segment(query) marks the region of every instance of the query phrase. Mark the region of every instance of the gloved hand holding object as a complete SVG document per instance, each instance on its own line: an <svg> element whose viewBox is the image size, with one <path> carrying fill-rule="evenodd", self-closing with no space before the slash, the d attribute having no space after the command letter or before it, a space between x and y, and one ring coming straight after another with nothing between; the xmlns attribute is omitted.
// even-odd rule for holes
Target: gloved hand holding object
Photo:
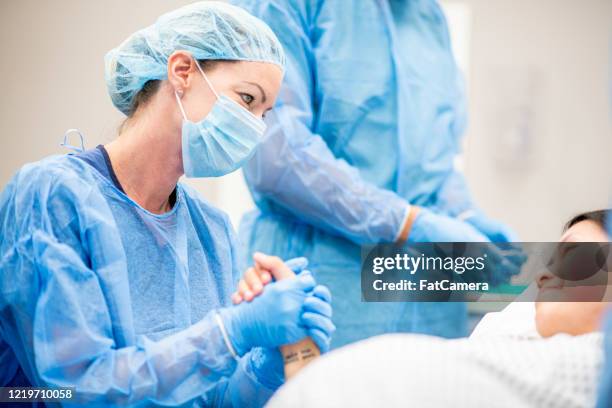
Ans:
<svg viewBox="0 0 612 408"><path fill-rule="evenodd" d="M276 280L290 277L294 274L299 274L304 272L311 273L306 270L308 263L306 258L300 257L284 262L278 258L259 253L255 253L253 257L255 262L255 267L249 268L240 282L239 286L252 293L249 299L241 288L232 296L236 305L244 300L249 301L263 291L263 286L267 284L266 277L273 276ZM309 328L308 333L322 353L329 351L329 344L335 327L331 321L332 314L331 299L331 294L328 288L318 284L305 300L302 318ZM257 294L255 287L262 288Z"/></svg>
<svg viewBox="0 0 612 408"><path fill-rule="evenodd" d="M303 340L298 344L300 348L312 346L308 344L314 342L321 353L329 351L331 340L335 327L331 320L332 310L331 305L331 294L325 286L317 285L310 296L304 301L302 320L309 327L308 332L310 339ZM251 362L251 368L259 379L271 388L275 388L282 384L284 379L288 379L312 360L283 361L283 356L289 354L296 345L281 346L282 353L276 348L260 348L252 350L250 354Z"/></svg>
<svg viewBox="0 0 612 408"><path fill-rule="evenodd" d="M308 335L307 327L302 324L302 309L309 292L315 288L316 284L310 272L304 272L295 278L272 283L268 285L264 293L252 302L244 302L236 306L222 309L219 312L233 347L237 355L242 356L252 348L257 346L266 347L276 347L286 344L295 343Z"/></svg>
<svg viewBox="0 0 612 408"><path fill-rule="evenodd" d="M282 346L281 350L284 360L285 377L289 378L322 352L328 351L335 327L332 322L331 294L327 288L318 284L305 300L303 307L302 323L308 327L309 338L304 339L298 343ZM310 274L310 272L305 270L307 263L306 258L295 258L284 263L280 258L259 253L255 253L253 257L255 264L254 268L249 268L239 285L239 292L234 293L233 298L235 303L240 303L243 299L249 301L260 292L268 279L272 276L277 280L288 279L293 279L295 273ZM259 378L263 378L272 385L277 384L282 376L279 372L283 366L280 354L275 349L265 348L251 354L253 362L251 368ZM253 293L248 289L253 287Z"/></svg>
<svg viewBox="0 0 612 408"><path fill-rule="evenodd" d="M302 321L308 328L308 336L312 339L319 349L321 353L325 353L329 350L331 338L335 330L335 326L332 321L332 309L331 302L332 296L328 288L322 285L317 285L304 302L303 308Z"/></svg>

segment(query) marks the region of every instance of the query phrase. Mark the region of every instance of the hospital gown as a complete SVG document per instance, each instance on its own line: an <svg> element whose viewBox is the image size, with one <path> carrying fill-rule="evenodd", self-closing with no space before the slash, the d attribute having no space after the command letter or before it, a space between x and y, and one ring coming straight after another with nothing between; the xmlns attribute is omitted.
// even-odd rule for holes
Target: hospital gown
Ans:
<svg viewBox="0 0 612 408"><path fill-rule="evenodd" d="M33 386L76 387L82 405L146 406L165 405L199 406L206 405L258 406L263 404L274 391L259 383L252 366L259 360L248 355L237 362L228 350L213 315L213 310L230 304L230 296L240 271L236 258L233 233L227 216L199 198L195 192L180 183L176 190L176 203L170 212L160 215L146 211L119 190L110 180L84 161L72 156L56 156L23 167L0 195L0 348L0 384L9 385L23 371Z"/></svg>
<svg viewBox="0 0 612 408"><path fill-rule="evenodd" d="M519 301L511 303L499 312L488 313L483 317L470 335L471 339L486 337L509 337L523 339L533 339L542 338L537 331L535 320L535 302L525 302Z"/></svg>
<svg viewBox="0 0 612 408"><path fill-rule="evenodd" d="M447 340L428 336L395 334L377 337L336 350L310 365L278 391L269 403L267 407L337 407L341 406L360 407L507 407L547 407L552 408L593 407L603 357L601 332L578 336L558 335L548 339L532 340L501 338Z"/></svg>

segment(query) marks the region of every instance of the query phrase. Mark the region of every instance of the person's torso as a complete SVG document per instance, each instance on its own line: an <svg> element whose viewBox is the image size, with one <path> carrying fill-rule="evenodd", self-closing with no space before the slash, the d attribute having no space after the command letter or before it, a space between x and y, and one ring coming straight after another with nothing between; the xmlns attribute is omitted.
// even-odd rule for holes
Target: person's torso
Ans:
<svg viewBox="0 0 612 408"><path fill-rule="evenodd" d="M445 18L438 4L432 0L403 1L395 0L389 3L373 0L358 0L349 5L344 2L325 1L321 4L315 23L317 35L314 40L315 82L315 118L313 132L322 136L336 157L343 159L358 169L363 178L379 187L395 191L410 202L427 205L440 184L453 167L453 159L459 149L460 137L465 125L465 104L460 74L453 57Z"/></svg>
<svg viewBox="0 0 612 408"><path fill-rule="evenodd" d="M186 328L202 319L210 310L230 304L230 296L234 283L236 269L233 238L225 214L199 199L188 187L178 184L176 191L176 204L167 214L157 215L146 211L122 192L104 175L82 160L70 155L49 158L33 165L53 169L77 182L63 183L61 179L51 193L35 192L41 200L46 200L52 204L40 202L40 206L59 207L53 213L52 223L56 239L75 250L84 263L94 272L107 303L94 306L106 312L113 324L113 338L117 347L133 345L141 335L154 341ZM32 211L49 212L44 208L33 208ZM69 201L65 209L58 203ZM91 187L84 191L80 190L83 185Z"/></svg>
<svg viewBox="0 0 612 408"><path fill-rule="evenodd" d="M432 0L394 1L358 0L347 2L322 1L318 6L310 36L314 52L313 59L315 85L313 91L314 126L311 130L321 136L336 157L344 160L357 169L365 181L395 192L412 204L424 206L434 205L437 189L452 170L465 123L465 105L461 79L452 54L446 21L438 4ZM273 223L277 241L261 244L284 257L304 255L316 260L335 260L358 262L358 248L341 238L307 226L295 215L264 195L256 194L255 199L267 223ZM251 243L258 238L249 229L252 223L247 220L247 225L241 229Z"/></svg>
<svg viewBox="0 0 612 408"><path fill-rule="evenodd" d="M93 327L108 339L113 348L136 346L146 339L156 341L184 329L200 320L210 311L230 304L230 295L237 277L233 236L227 216L200 199L188 187L178 184L176 191L176 203L171 211L162 215L155 215L143 209L116 188L110 180L84 161L71 155L52 157L24 166L0 195L0 228L3 238L0 245L0 370L9 370L0 374L0 382L11 385L44 384L32 353L32 340L40 347L41 338L52 338L53 333L40 333L33 337L25 321L49 321L50 327L60 327L72 319L89 317L80 327ZM40 297L45 297L45 285L62 286L53 290L66 293L66 304L76 304L76 310L88 310L81 316L68 309L65 316L39 309Z"/></svg>
<svg viewBox="0 0 612 408"><path fill-rule="evenodd" d="M319 1L313 8L313 21L305 24L310 31L303 36L310 40L313 52L308 58L312 63L313 133L320 135L336 158L344 160L356 169L364 180L381 188L393 191L411 203L423 206L434 205L437 190L452 170L465 120L465 112L461 80L452 54L445 18L434 0L395 1L390 4L383 0L348 0L344 1ZM310 225L295 213L262 194L254 194L259 210L242 218L240 236L248 244L242 258L247 260L253 251L263 251L286 259L304 255L319 282L329 286L335 297L335 322L338 330L334 339L334 347L379 333L393 331L413 331L453 337L466 334L466 312L463 304L364 304L360 296L360 247L346 239Z"/></svg>
<svg viewBox="0 0 612 408"><path fill-rule="evenodd" d="M120 247L124 252L133 322L135 336L145 335L152 339L159 339L185 328L201 320L209 311L229 304L229 298L233 285L233 274L234 262L231 249L233 245L220 212L194 198L193 194L180 185L177 188L175 205L171 211L162 215L151 214L130 200L109 183L100 184L101 192L108 204L121 239Z"/></svg>
<svg viewBox="0 0 612 408"><path fill-rule="evenodd" d="M156 217L111 194L106 196L121 238L121 245L124 251L135 335L145 335L153 339L159 339L189 326L201 320L209 311L229 304L229 294L232 289L232 260L229 253L230 242L215 242L211 240L226 238L207 228L207 222L197 208L189 208L184 192L179 190L176 208L166 216Z"/></svg>

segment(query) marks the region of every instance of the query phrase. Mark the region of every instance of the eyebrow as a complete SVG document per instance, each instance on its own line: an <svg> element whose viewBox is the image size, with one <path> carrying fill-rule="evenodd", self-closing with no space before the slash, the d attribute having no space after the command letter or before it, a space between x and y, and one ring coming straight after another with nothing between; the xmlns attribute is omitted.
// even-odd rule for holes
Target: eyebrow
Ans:
<svg viewBox="0 0 612 408"><path fill-rule="evenodd" d="M265 91L263 89L259 84L247 81L242 81L245 83L253 85L257 87L260 91L262 95L262 102L265 103L267 98L266 95Z"/></svg>

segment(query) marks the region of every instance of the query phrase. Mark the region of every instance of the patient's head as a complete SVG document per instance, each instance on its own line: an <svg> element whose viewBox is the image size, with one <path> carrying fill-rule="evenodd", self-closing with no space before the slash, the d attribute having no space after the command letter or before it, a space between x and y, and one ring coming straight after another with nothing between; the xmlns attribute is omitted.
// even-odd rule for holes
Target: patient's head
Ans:
<svg viewBox="0 0 612 408"><path fill-rule="evenodd" d="M573 242L608 242L610 238L606 231L607 219L612 208L608 210L599 210L580 214L574 217L565 225L563 233L560 240L562 242L566 241Z"/></svg>
<svg viewBox="0 0 612 408"><path fill-rule="evenodd" d="M560 333L566 333L572 335L580 335L598 330L604 313L609 302L573 302L569 301L555 302L542 301L547 298L552 299L575 299L586 296L592 299L597 297L588 290L606 290L607 284L600 289L595 285L590 285L579 287L572 287L563 279L547 270L539 276L537 282L540 290L536 304L536 326L539 333L545 338ZM610 238L605 230L607 211L603 210L581 214L571 219L566 225L560 243L568 243L591 242L609 242Z"/></svg>

